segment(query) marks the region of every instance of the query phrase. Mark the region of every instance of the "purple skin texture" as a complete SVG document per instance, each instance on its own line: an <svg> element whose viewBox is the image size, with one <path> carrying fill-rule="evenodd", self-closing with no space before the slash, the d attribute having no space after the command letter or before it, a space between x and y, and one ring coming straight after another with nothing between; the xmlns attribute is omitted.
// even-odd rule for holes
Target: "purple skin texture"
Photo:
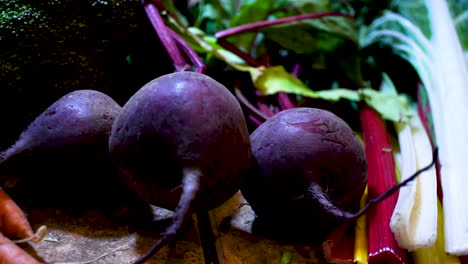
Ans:
<svg viewBox="0 0 468 264"><path fill-rule="evenodd" d="M367 180L367 167L363 145L347 124L340 118L328 111L311 108L295 108L282 111L270 118L253 132L251 136L252 151L255 169L241 188L242 193L258 216L258 220L253 229L274 239L301 243L305 241L318 243L353 211L357 211Z"/></svg>
<svg viewBox="0 0 468 264"><path fill-rule="evenodd" d="M27 152L43 151L56 148L64 148L72 145L99 144L108 140L113 121L120 112L121 108L112 98L98 91L92 90L78 90L65 95L50 106L29 125L26 130L22 132L16 143L0 155L2 161Z"/></svg>
<svg viewBox="0 0 468 264"><path fill-rule="evenodd" d="M114 123L109 143L111 156L124 180L143 200L154 205L174 210L173 225L166 230L166 234L150 252L135 263L142 263L168 240L173 240L179 232L191 212L217 207L237 192L251 166L251 153L249 136L245 119L238 101L227 88L204 74L193 72L177 72L162 76L146 84L124 105L123 110Z"/></svg>
<svg viewBox="0 0 468 264"><path fill-rule="evenodd" d="M101 92L93 90L77 90L63 96L53 103L28 126L21 134L15 144L0 154L0 167L3 173L16 176L22 180L17 192L25 192L27 197L37 197L27 202L43 205L88 208L92 206L110 207L111 201L117 200L113 198L114 192L119 192L126 186L118 183L118 177L108 152L108 141L113 122L122 109L113 99ZM88 195L83 195L84 190Z"/></svg>

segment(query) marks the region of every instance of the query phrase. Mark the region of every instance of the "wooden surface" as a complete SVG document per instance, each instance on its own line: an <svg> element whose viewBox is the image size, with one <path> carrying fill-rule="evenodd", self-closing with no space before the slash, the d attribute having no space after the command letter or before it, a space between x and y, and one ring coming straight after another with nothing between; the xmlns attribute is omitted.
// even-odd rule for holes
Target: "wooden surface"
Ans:
<svg viewBox="0 0 468 264"><path fill-rule="evenodd" d="M98 211L89 211L79 216L71 216L58 209L35 209L27 212L33 228L45 224L49 230L47 235L43 241L37 244L29 243L28 251L44 263L79 263L99 259L91 263L102 264L106 263L121 264L132 263L149 249L161 236L158 230L144 230L150 228L144 228L129 224L116 223L110 220L108 216ZM165 247L154 257L146 262L150 264L190 264L205 263L197 229L192 224L190 228L172 247Z"/></svg>
<svg viewBox="0 0 468 264"><path fill-rule="evenodd" d="M157 255L146 263L151 264L206 264L281 264L285 263L294 264L311 264L322 263L315 257L318 250L306 245L299 246L285 245L250 234L250 228L255 215L239 192L219 208L209 211L204 219L203 214L197 215L187 231L172 247L164 247ZM24 207L32 226L37 229L40 225L46 225L49 230L45 239L38 244L28 243L22 246L31 254L43 263L68 264L83 264L87 261L94 261L89 263L106 264L130 264L149 249L161 236L160 234L164 229L122 221L117 221L108 215L100 211L86 211L76 215L54 208L34 208ZM170 217L171 212L163 209L153 207L154 219L162 219ZM291 257L289 262L280 262L286 256Z"/></svg>

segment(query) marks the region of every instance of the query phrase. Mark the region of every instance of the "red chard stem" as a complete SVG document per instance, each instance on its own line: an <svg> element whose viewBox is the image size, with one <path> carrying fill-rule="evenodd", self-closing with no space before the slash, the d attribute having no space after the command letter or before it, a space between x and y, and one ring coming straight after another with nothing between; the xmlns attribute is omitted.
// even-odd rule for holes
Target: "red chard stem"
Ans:
<svg viewBox="0 0 468 264"><path fill-rule="evenodd" d="M340 264L354 264L354 246L355 242L354 227L354 223L350 222L346 222L337 228L331 233L330 233L322 244L322 248L325 260L329 263Z"/></svg>
<svg viewBox="0 0 468 264"><path fill-rule="evenodd" d="M377 197L396 184L396 176L392 146L388 137L384 121L375 111L365 104L360 110L360 116L365 145L365 149L368 168L368 198L372 199ZM387 263L391 263L400 264L407 263L407 252L399 247L389 226L390 220L398 197L397 192L369 209L367 214L368 232L368 264Z"/></svg>

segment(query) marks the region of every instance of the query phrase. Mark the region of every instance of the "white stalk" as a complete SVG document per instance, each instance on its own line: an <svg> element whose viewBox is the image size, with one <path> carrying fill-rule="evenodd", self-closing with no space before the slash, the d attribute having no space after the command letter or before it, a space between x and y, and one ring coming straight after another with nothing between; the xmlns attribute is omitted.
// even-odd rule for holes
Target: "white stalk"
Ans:
<svg viewBox="0 0 468 264"><path fill-rule="evenodd" d="M438 93L429 92L430 107L439 104L441 108L433 109L434 126L440 153L439 158L441 166L441 181L443 193L443 199L445 231L445 248L448 253L456 255L463 255L468 254L468 197L465 193L468 185L468 124L465 120L468 116L468 71L464 61L463 53L447 4L444 0L428 0L428 8L432 23L432 36L433 52L431 56L434 62L433 80Z"/></svg>
<svg viewBox="0 0 468 264"><path fill-rule="evenodd" d="M398 199L390 221L390 226L400 247L407 249L413 249L412 243L410 235L411 231L411 213L414 206L416 193L416 181L412 181L402 188L399 191ZM402 181L408 178L413 173L416 171L416 157L415 150L411 133L411 129L409 124L397 124L398 136L398 140L400 144L400 158L398 159L400 162L400 173Z"/></svg>
<svg viewBox="0 0 468 264"><path fill-rule="evenodd" d="M436 171L433 166L430 170L424 172L408 185L402 188L400 191L397 203L391 219L390 225L400 246L411 251L421 248L426 248L431 246L435 243L437 236L437 180ZM400 125L398 136L400 145L402 163L401 168L402 181L431 162L432 154L432 147L430 141L418 116L414 115L411 119L409 124Z"/></svg>
<svg viewBox="0 0 468 264"><path fill-rule="evenodd" d="M468 196L465 189L468 184L468 124L466 120L468 116L468 66L456 30L454 22L450 14L446 0L424 0L428 11L428 21L431 25L431 39L426 39L418 29L412 26L408 20L397 14L388 13L374 23L370 28L371 33L365 36L363 43L367 44L375 41L379 38L394 48L394 52L409 61L419 74L428 94L434 125L437 146L439 147L440 174L443 194L445 247L446 252L455 255L468 255ZM388 34L388 30L394 30L408 37L404 38L396 33ZM457 19L458 24L466 18L464 14ZM395 28L394 23L398 23L401 27ZM404 229L398 229L401 234ZM410 205L406 202L406 208ZM409 191L402 191L403 194Z"/></svg>

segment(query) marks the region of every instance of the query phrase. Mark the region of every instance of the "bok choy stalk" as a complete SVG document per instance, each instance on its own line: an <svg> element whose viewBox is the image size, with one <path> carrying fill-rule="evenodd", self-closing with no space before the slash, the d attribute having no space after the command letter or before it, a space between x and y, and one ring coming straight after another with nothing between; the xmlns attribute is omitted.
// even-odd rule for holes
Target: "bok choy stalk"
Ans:
<svg viewBox="0 0 468 264"><path fill-rule="evenodd" d="M445 228L445 249L449 254L462 255L468 254L468 202L468 198L465 194L465 189L468 183L468 163L465 159L468 155L468 123L463 121L468 115L468 71L459 37L447 2L443 0L419 0L417 1L396 1L397 10L409 18L392 12L388 12L378 19L374 21L363 38L363 43L367 45L379 41L392 47L394 52L410 62L416 70L428 94L433 116L437 144L440 149L440 173L443 195L444 218ZM457 27L468 20L462 16L457 23ZM427 10L427 17L415 17L416 13L420 14ZM458 1L450 1L450 7L459 5ZM408 11L410 7L418 6L418 11ZM462 133L461 136L454 136L454 133Z"/></svg>

